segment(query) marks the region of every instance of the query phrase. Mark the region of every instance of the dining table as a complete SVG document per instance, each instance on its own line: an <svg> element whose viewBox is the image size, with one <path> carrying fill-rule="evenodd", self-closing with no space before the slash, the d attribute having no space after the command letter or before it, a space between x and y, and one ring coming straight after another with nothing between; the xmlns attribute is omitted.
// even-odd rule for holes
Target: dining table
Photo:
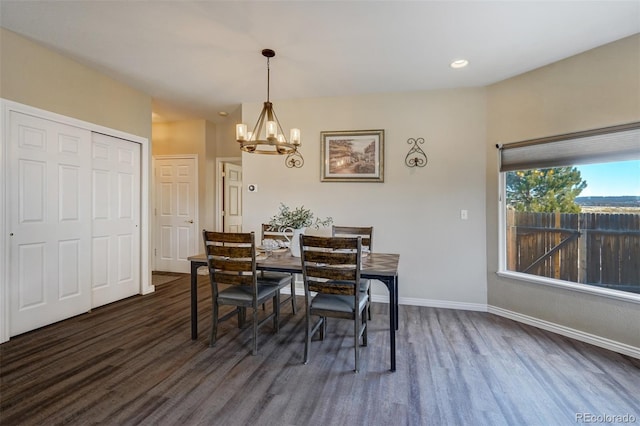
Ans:
<svg viewBox="0 0 640 426"><path fill-rule="evenodd" d="M396 371L396 332L399 327L398 302L398 274L399 254L380 253L372 252L362 258L361 273L361 279L378 280L385 284L389 294L389 324L390 358L390 371ZM272 253L268 256L257 258L255 267L259 270L302 274L301 258L291 255L290 250L280 253ZM198 336L198 319L197 314L198 292L198 269L203 266L207 266L206 255L202 253L187 257L190 262L191 296L191 339L196 340Z"/></svg>

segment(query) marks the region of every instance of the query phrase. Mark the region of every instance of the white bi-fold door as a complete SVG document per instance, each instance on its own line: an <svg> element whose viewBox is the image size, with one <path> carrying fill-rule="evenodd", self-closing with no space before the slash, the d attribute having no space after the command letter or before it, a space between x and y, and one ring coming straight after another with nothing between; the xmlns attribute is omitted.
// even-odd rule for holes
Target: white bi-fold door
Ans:
<svg viewBox="0 0 640 426"><path fill-rule="evenodd" d="M10 336L16 335L88 311L114 296L103 296L104 282L111 286L119 281L128 281L128 293L118 293L120 298L137 293L140 287L139 243L140 165L138 144L117 140L122 145L101 144L105 139L87 130L12 111L9 120L9 208L8 222L10 234L9 271ZM117 161L108 166L95 156L104 157L107 153ZM130 169L118 169L117 162L130 163ZM101 223L101 215L110 217ZM109 244L109 250L99 251Z"/></svg>
<svg viewBox="0 0 640 426"><path fill-rule="evenodd" d="M139 293L140 281L140 145L135 143L95 132L92 137L92 277L93 307L101 306Z"/></svg>

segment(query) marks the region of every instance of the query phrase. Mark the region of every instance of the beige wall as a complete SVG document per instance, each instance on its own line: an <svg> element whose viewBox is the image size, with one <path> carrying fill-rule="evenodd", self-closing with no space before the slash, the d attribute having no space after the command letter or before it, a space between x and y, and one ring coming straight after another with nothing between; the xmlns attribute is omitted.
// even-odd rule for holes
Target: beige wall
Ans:
<svg viewBox="0 0 640 426"><path fill-rule="evenodd" d="M240 157L240 153L239 146L235 139L235 124L242 122L242 108L240 107L228 115L223 122L217 124L217 141L216 156L228 158L233 157ZM256 123L252 122L247 126L252 126Z"/></svg>
<svg viewBox="0 0 640 426"><path fill-rule="evenodd" d="M488 88L486 159L487 163L487 233L487 274L489 301L490 305L640 348L640 311L637 304L498 277L498 168L495 144L620 124L640 120L640 34L587 52L493 85Z"/></svg>
<svg viewBox="0 0 640 426"><path fill-rule="evenodd" d="M150 139L151 135L151 97L133 89L89 68L14 33L0 28L0 97L31 106L107 127Z"/></svg>
<svg viewBox="0 0 640 426"><path fill-rule="evenodd" d="M338 225L373 225L376 251L400 253L400 303L452 305L483 310L486 303L485 227L485 89L464 89L414 93L404 93L281 101L274 101L274 106L285 132L291 127L300 127L302 134L302 153L306 162L302 169L290 169L285 166L283 157L243 154L244 185L258 183L258 193L249 193L244 189L244 231L259 231L260 224L276 213L280 201L293 207L303 205L319 216L332 216ZM385 129L385 183L350 183L320 182L320 132L327 130ZM409 149L408 138L426 138L423 147L430 161L425 168L408 168L403 162ZM244 104L243 120L251 126L255 122L262 104ZM469 221L460 220L460 209L469 210ZM374 287L375 294L387 296L387 291L380 287Z"/></svg>

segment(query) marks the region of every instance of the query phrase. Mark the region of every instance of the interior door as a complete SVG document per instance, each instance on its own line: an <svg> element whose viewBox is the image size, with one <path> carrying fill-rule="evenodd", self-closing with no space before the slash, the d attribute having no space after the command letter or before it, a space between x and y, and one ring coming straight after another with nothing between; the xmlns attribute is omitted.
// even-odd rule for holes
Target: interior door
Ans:
<svg viewBox="0 0 640 426"><path fill-rule="evenodd" d="M90 282L91 276L91 158L90 154L91 138L90 131L15 112L10 112L9 167L9 206L10 258L9 262L10 312L10 336L16 335L91 310Z"/></svg>
<svg viewBox="0 0 640 426"><path fill-rule="evenodd" d="M242 232L242 167L231 163L224 163L224 183L223 187L224 197L223 214L224 232Z"/></svg>
<svg viewBox="0 0 640 426"><path fill-rule="evenodd" d="M141 148L139 144L110 136L94 133L92 137L92 229L92 307L100 306L140 293L140 154Z"/></svg>
<svg viewBox="0 0 640 426"><path fill-rule="evenodd" d="M186 273L190 271L190 262L186 259L190 256L198 253L202 250L198 245L200 239L196 231L198 205L197 192L197 159L192 157L178 158L169 158L155 157L155 198L156 232L155 269L160 271L179 272Z"/></svg>

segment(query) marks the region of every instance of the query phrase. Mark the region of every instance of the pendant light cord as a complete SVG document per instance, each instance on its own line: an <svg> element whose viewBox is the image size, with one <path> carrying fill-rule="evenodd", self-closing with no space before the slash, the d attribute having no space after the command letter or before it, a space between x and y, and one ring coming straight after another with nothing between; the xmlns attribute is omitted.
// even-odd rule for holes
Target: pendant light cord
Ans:
<svg viewBox="0 0 640 426"><path fill-rule="evenodd" d="M267 102L270 102L270 59L271 58L267 57Z"/></svg>

